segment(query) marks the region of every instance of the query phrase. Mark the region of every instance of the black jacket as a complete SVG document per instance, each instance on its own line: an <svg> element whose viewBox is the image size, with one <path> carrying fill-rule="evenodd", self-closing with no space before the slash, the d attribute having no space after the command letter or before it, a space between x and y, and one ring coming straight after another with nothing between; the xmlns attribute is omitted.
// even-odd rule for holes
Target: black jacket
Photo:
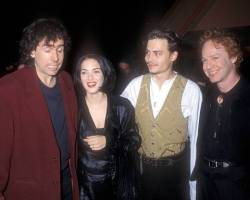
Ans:
<svg viewBox="0 0 250 200"><path fill-rule="evenodd" d="M228 161L241 167L233 168L231 170L227 170L224 175L233 180L238 180L244 178L249 180L250 169L249 165L250 161L249 153L250 141L250 86L249 82L242 78L233 89L226 94L221 94L216 87L211 87L204 98L201 113L199 133L198 140L197 157L195 169L192 178L195 179L199 178L204 168L203 163L204 157L208 157L215 160ZM216 132L214 127L216 123L216 110L218 106L217 98L219 95L223 95L224 101L220 111L221 115L220 120L221 126L219 130L217 130L220 134L216 143L211 136Z"/></svg>
<svg viewBox="0 0 250 200"><path fill-rule="evenodd" d="M111 179L112 181L111 187L114 193L115 199L133 200L138 198L139 179L137 167L138 159L138 154L137 152L141 142L135 122L134 109L128 100L124 98L116 96L108 96L108 105L105 126L102 134L106 135L107 143L105 149L98 151L93 151L80 139L90 135L99 134L97 129L96 129L85 102L83 112L84 110L84 117L80 119L78 135L79 133L79 151L78 172L78 176L80 191L80 199L95 199L89 186L89 185L102 182L106 179Z"/></svg>

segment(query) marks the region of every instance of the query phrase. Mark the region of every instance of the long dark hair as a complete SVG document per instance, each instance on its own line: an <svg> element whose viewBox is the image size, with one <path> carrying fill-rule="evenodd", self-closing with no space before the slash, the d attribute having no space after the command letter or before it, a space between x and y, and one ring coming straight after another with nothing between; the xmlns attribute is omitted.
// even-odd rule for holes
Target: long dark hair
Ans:
<svg viewBox="0 0 250 200"><path fill-rule="evenodd" d="M101 86L100 91L105 92L103 93L109 94L112 90L114 88L115 80L116 78L114 69L111 62L106 58L103 56L96 54L88 54L79 58L75 68L74 69L73 74L73 78L76 91L78 104L79 114L79 120L83 115L81 114L84 114L84 109L83 105L86 93L81 81L81 65L83 61L89 59L93 59L97 61L100 66L102 72L104 77L103 85Z"/></svg>

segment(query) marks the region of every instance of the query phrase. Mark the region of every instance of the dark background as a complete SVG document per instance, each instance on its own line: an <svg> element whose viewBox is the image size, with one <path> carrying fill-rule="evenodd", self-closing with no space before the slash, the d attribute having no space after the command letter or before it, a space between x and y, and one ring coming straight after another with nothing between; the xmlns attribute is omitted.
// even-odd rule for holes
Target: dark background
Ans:
<svg viewBox="0 0 250 200"><path fill-rule="evenodd" d="M69 68L74 64L76 59L79 54L97 51L105 55L112 61L114 65L123 57L129 57L127 56L138 57L142 51L142 39L145 32L156 24L158 24L166 12L173 4L176 0L128 1L120 1L118 0L114 2L93 0L67 1L61 1L46 0L29 2L21 1L17 2L5 1L1 7L0 21L1 23L1 37L2 41L0 56L1 54L0 65L1 71L4 71L6 66L17 64L18 58L18 41L20 40L23 28L32 22L35 18L44 17L56 17L62 20L69 32L72 39L72 48L70 53L67 58L66 63Z"/></svg>

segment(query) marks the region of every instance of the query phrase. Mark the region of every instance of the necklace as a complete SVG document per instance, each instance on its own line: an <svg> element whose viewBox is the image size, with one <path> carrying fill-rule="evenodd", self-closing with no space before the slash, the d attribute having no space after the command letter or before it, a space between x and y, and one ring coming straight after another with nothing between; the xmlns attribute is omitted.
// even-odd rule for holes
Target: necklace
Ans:
<svg viewBox="0 0 250 200"><path fill-rule="evenodd" d="M222 104L224 100L222 95L219 95L217 98L217 102L220 106Z"/></svg>

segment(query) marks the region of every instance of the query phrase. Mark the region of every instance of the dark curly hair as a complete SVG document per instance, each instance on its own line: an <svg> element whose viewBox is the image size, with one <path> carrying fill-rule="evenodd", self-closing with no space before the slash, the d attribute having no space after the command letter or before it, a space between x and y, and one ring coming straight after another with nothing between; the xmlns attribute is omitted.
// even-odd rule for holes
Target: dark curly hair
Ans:
<svg viewBox="0 0 250 200"><path fill-rule="evenodd" d="M203 33L200 38L200 46L201 48L204 44L206 42L210 40L216 45L220 44L220 45L224 46L230 57L237 57L237 60L235 64L238 67L243 60L243 56L239 40L234 33L227 30L216 28L214 29L208 30Z"/></svg>
<svg viewBox="0 0 250 200"><path fill-rule="evenodd" d="M45 39L45 43L49 44L49 42L54 41L54 43L57 39L61 39L64 40L64 51L66 52L68 51L70 47L71 41L66 29L60 20L53 18L41 18L36 20L32 23L23 29L23 34L19 44L19 48L20 58L19 62L22 64L27 64L25 65L33 66L34 59L30 56L31 52L36 49L36 48L41 41Z"/></svg>

